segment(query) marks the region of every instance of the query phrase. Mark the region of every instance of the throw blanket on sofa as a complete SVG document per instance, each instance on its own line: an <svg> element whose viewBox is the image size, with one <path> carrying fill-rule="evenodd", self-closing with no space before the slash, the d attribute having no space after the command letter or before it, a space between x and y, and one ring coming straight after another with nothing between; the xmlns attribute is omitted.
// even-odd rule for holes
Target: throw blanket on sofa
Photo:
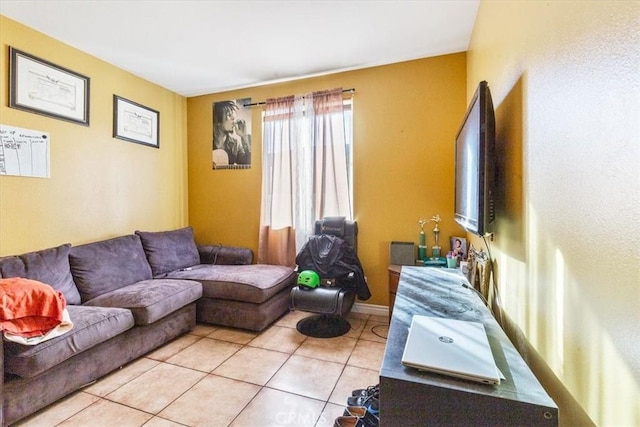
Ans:
<svg viewBox="0 0 640 427"><path fill-rule="evenodd" d="M62 334L68 331L73 327L65 308L66 302L62 293L43 283L33 280L21 278L0 279L0 329L4 331L5 338L26 345L33 345Z"/></svg>

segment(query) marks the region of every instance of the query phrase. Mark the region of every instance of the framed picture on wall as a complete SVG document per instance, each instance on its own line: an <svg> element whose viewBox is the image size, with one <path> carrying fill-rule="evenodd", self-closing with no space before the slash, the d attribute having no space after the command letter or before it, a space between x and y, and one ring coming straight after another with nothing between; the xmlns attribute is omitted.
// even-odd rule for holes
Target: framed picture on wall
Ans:
<svg viewBox="0 0 640 427"><path fill-rule="evenodd" d="M14 48L10 46L10 68L9 107L89 126L89 100L90 78L82 75Z"/></svg>
<svg viewBox="0 0 640 427"><path fill-rule="evenodd" d="M113 100L113 137L124 140L157 148L159 148L159 112L127 99L114 95Z"/></svg>

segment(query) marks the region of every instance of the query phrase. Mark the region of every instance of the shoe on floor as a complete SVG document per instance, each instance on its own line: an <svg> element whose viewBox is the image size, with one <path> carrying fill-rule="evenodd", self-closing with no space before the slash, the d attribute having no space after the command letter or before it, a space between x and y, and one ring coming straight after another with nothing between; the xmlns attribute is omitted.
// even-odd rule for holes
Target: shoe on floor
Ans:
<svg viewBox="0 0 640 427"><path fill-rule="evenodd" d="M374 386L370 386L365 389L361 389L353 390L352 392L352 396L365 396L374 395L375 397L379 397L379 384Z"/></svg>
<svg viewBox="0 0 640 427"><path fill-rule="evenodd" d="M367 427L361 419L357 417L353 416L340 416L335 419L334 423L334 427Z"/></svg>
<svg viewBox="0 0 640 427"><path fill-rule="evenodd" d="M379 418L371 412L364 406L347 406L344 412L343 416L354 416L360 418L363 422L366 427L379 427Z"/></svg>
<svg viewBox="0 0 640 427"><path fill-rule="evenodd" d="M362 397L364 396L352 396L347 399L347 406L361 406L366 407L368 411L377 416L379 413L379 398L372 396Z"/></svg>

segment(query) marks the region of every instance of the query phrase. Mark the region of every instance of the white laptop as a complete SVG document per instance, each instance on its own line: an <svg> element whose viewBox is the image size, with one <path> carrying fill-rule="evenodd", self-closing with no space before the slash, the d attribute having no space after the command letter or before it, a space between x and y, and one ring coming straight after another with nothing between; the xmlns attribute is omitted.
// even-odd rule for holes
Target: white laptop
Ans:
<svg viewBox="0 0 640 427"><path fill-rule="evenodd" d="M500 375L491 351L483 323L415 315L414 314L402 358L403 365L423 370L489 384L500 384Z"/></svg>

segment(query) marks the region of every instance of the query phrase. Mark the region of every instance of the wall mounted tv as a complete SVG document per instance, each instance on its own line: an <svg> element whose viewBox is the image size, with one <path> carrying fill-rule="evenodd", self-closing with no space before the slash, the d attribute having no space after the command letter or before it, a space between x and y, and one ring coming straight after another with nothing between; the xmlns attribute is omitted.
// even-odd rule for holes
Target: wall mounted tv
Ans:
<svg viewBox="0 0 640 427"><path fill-rule="evenodd" d="M491 225L495 218L495 168L496 164L495 153L495 117L490 90L486 80L479 83L455 139L455 220L468 232L481 236L491 232Z"/></svg>

